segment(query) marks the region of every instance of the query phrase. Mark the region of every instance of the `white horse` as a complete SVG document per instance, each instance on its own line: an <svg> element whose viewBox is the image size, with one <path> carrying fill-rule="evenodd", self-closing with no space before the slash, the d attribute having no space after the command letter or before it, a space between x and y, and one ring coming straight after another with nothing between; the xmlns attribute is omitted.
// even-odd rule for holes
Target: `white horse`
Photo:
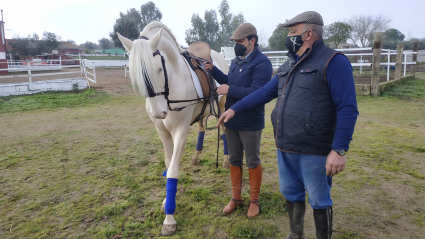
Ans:
<svg viewBox="0 0 425 239"><path fill-rule="evenodd" d="M158 134L164 147L165 161L167 170L163 174L167 176L166 197L162 205L166 212L166 217L163 223L163 227L161 231L162 235L172 235L176 230L177 223L173 217L176 205L175 200L177 189L177 183L179 176L179 166L189 130L190 124L201 112L203 105L203 101L188 102L171 104L171 108L188 106L180 111L169 111L169 107L167 103L167 88L169 89L168 100L186 100L198 98L188 65L181 54L183 51L179 46L173 34L164 24L157 22L152 22L146 26L140 35L139 39L132 41L118 34L119 38L125 47L130 53L130 75L133 86L137 86L142 96L146 97L146 110L150 118L154 123ZM215 51L211 51L211 56L215 66L227 73L229 69L223 57ZM199 147L193 158L199 158ZM209 115L209 108L208 106L204 116ZM168 80L165 79L167 74Z"/></svg>

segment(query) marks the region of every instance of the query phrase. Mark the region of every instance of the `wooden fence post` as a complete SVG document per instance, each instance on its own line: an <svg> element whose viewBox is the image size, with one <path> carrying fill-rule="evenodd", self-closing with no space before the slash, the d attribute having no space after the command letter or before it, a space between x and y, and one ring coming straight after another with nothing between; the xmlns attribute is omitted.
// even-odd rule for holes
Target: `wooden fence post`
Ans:
<svg viewBox="0 0 425 239"><path fill-rule="evenodd" d="M412 57L412 62L416 62L416 64L412 64L411 67L411 75L412 73L415 77L416 70L417 58L417 54L413 54ZM413 46L413 52L419 53L418 52L418 42L415 42Z"/></svg>
<svg viewBox="0 0 425 239"><path fill-rule="evenodd" d="M371 94L374 96L378 96L380 95L379 88L379 76L380 68L381 50L382 32L375 32L374 35L373 55L372 64L372 68L371 89Z"/></svg>
<svg viewBox="0 0 425 239"><path fill-rule="evenodd" d="M399 80L401 77L402 62L403 56L403 51L404 47L403 44L398 44L397 47L396 68L395 71L395 80Z"/></svg>

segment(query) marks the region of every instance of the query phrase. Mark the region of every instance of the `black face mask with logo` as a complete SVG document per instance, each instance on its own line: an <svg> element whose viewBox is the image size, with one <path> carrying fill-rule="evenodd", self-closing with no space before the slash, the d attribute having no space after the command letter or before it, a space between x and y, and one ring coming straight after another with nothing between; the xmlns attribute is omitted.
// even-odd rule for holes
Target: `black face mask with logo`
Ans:
<svg viewBox="0 0 425 239"><path fill-rule="evenodd" d="M302 39L302 35L306 32L309 30L307 30L300 35L290 36L288 36L286 40L285 45L290 53L293 54L294 54L299 51L300 48L304 42Z"/></svg>
<svg viewBox="0 0 425 239"><path fill-rule="evenodd" d="M246 45L238 44L240 43L235 43L234 47L235 55L238 56L244 56L246 53L248 49L246 48L247 47L245 46L249 44L249 40L248 43Z"/></svg>

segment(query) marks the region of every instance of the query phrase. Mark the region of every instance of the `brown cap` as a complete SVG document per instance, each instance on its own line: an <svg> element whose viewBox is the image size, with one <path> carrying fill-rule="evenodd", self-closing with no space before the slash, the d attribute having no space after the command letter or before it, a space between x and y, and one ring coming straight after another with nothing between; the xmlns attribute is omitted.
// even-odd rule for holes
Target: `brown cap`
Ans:
<svg viewBox="0 0 425 239"><path fill-rule="evenodd" d="M308 12L304 12L296 16L290 20L282 24L280 24L280 27L288 27L301 23L314 24L322 26L324 26L324 23L321 15L318 13L314 11L306 11Z"/></svg>
<svg viewBox="0 0 425 239"><path fill-rule="evenodd" d="M245 38L250 35L257 35L257 31L255 27L250 23L243 23L237 27L232 36L230 40L232 41L235 40L241 40Z"/></svg>

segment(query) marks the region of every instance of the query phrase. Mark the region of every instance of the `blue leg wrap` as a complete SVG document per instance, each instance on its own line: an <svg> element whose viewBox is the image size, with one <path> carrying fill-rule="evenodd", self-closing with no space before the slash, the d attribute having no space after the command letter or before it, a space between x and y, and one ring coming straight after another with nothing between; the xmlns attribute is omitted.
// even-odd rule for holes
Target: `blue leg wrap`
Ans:
<svg viewBox="0 0 425 239"><path fill-rule="evenodd" d="M166 192L166 196L165 211L167 215L170 214L174 214L176 206L175 197L176 197L177 189L177 185L178 179L173 178L169 178L167 179Z"/></svg>
<svg viewBox="0 0 425 239"><path fill-rule="evenodd" d="M162 176L166 177L167 175L167 170L163 171L163 172Z"/></svg>
<svg viewBox="0 0 425 239"><path fill-rule="evenodd" d="M198 132L198 139L196 149L197 151L201 151L203 150L203 146L204 138L205 131L203 132Z"/></svg>
<svg viewBox="0 0 425 239"><path fill-rule="evenodd" d="M222 134L221 138L223 141L223 151L224 155L228 155L228 150L226 136L225 134Z"/></svg>

